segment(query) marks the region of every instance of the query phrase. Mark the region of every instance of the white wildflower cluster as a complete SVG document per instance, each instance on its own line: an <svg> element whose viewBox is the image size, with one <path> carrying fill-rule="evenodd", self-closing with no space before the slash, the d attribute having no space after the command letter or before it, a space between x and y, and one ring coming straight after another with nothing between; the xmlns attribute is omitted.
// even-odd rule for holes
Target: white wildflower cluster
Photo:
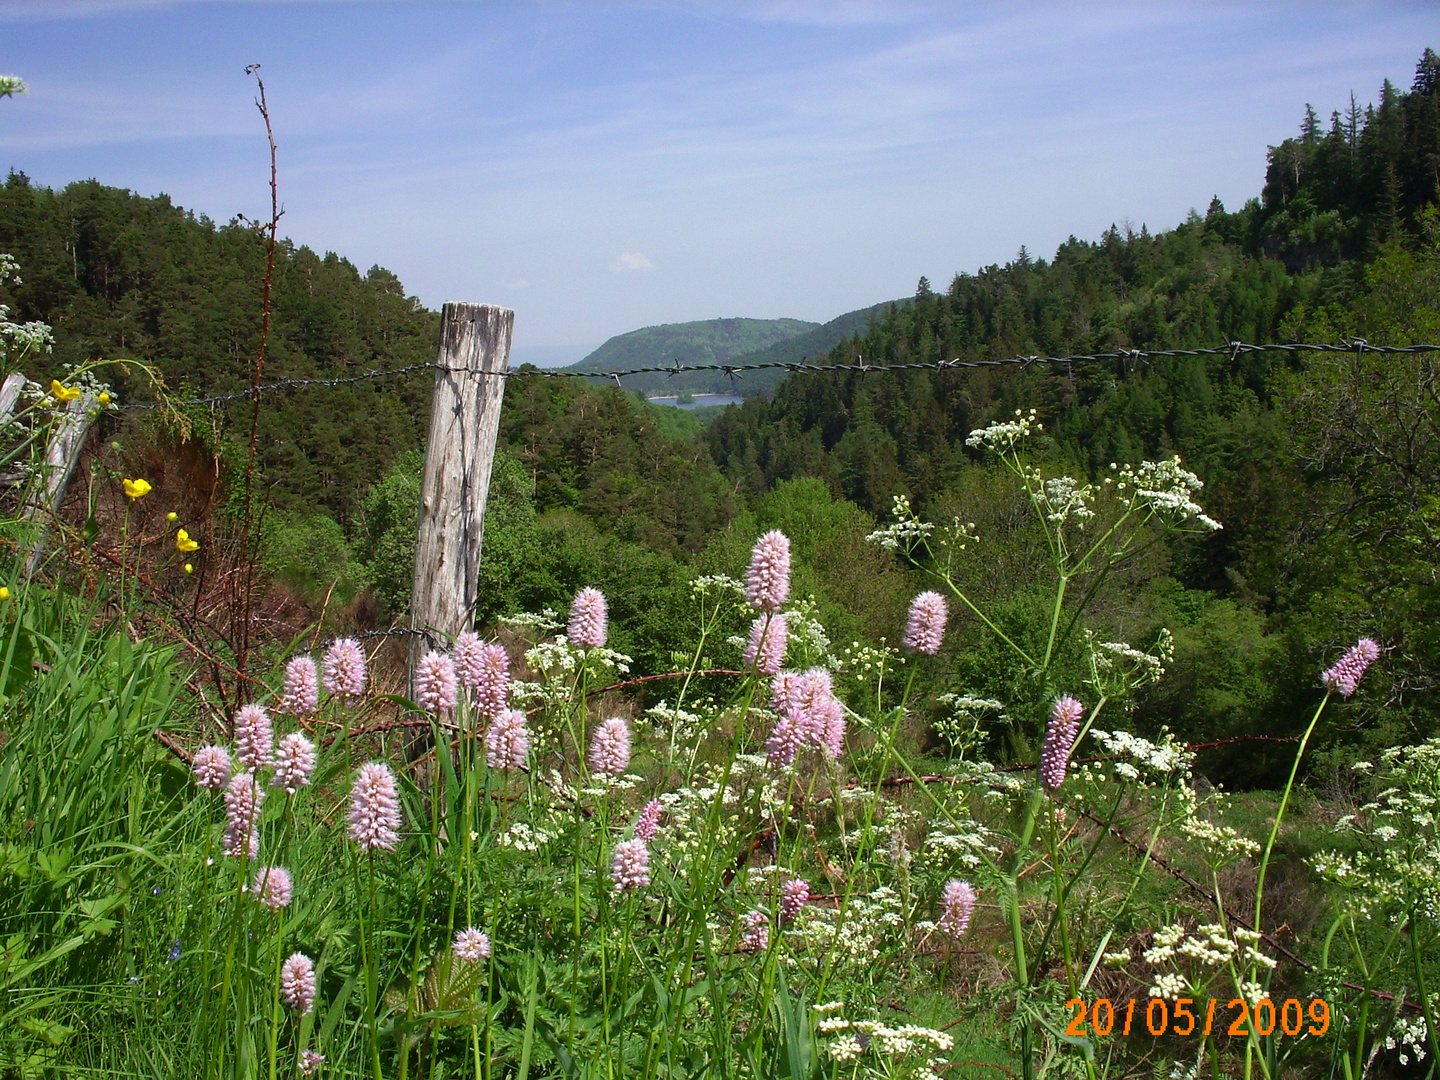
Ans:
<svg viewBox="0 0 1440 1080"><path fill-rule="evenodd" d="M838 658L838 672L862 678L881 673L893 667L899 654L895 649L883 645L877 648L856 641L845 647Z"/></svg>
<svg viewBox="0 0 1440 1080"><path fill-rule="evenodd" d="M1104 750L1107 757L1115 758L1114 770L1118 779L1135 782L1145 788L1175 778L1188 778L1195 755L1165 731L1158 743L1124 732L1109 732L1092 728L1091 734Z"/></svg>
<svg viewBox="0 0 1440 1080"><path fill-rule="evenodd" d="M1210 865L1216 866L1241 858L1252 857L1260 852L1261 844L1244 836L1231 827L1218 824L1191 814L1181 822L1180 830L1184 835L1200 844Z"/></svg>
<svg viewBox="0 0 1440 1080"><path fill-rule="evenodd" d="M953 1036L946 1032L912 1024L891 1026L878 1021L850 1021L839 1016L827 1015L816 1024L820 1032L832 1037L826 1048L828 1056L837 1063L852 1062L867 1056L890 1060L875 1062L875 1069L866 1069L866 1076L912 1077L916 1080L940 1080L936 1070L948 1064L945 1056L954 1046Z"/></svg>
<svg viewBox="0 0 1440 1080"><path fill-rule="evenodd" d="M661 701L643 714L638 723L647 727L674 744L689 743L700 731L704 722L698 714L671 705L666 701Z"/></svg>
<svg viewBox="0 0 1440 1080"><path fill-rule="evenodd" d="M1423 1016L1411 1017L1402 1015L1396 1017L1390 1028L1384 1041L1385 1049L1390 1050L1400 1049L1398 1060L1402 1066L1409 1065L1412 1056L1417 1063L1425 1059L1427 1051L1428 1029Z"/></svg>
<svg viewBox="0 0 1440 1080"><path fill-rule="evenodd" d="M1066 476L1045 479L1037 469L1026 467L1025 473L1033 502L1046 521L1059 528L1071 523L1082 529L1096 515L1091 505L1095 497L1094 485L1082 484L1073 478Z"/></svg>
<svg viewBox="0 0 1440 1080"><path fill-rule="evenodd" d="M1108 966L1119 967L1129 963L1132 959L1132 953L1130 949L1126 948L1115 952L1104 953L1102 957L1103 962Z"/></svg>
<svg viewBox="0 0 1440 1080"><path fill-rule="evenodd" d="M949 867L956 863L970 869L980 866L986 854L996 856L1001 855L1001 848L995 841L996 835L977 822L968 822L966 829L951 825L941 828L932 828L920 846L919 861L923 867Z"/></svg>
<svg viewBox="0 0 1440 1080"><path fill-rule="evenodd" d="M831 641L818 616L819 607L812 596L793 602L786 612L789 634L787 653L793 667L800 668L822 667L832 671L839 666L839 661L831 652Z"/></svg>
<svg viewBox="0 0 1440 1080"><path fill-rule="evenodd" d="M785 933L794 953L830 958L838 965L851 964L858 971L867 971L872 968L883 945L893 943L905 925L901 899L890 886L881 886L871 892L854 896L840 909L806 905L803 917L796 920Z"/></svg>
<svg viewBox="0 0 1440 1080"><path fill-rule="evenodd" d="M1173 1002L1188 992L1188 982L1183 976L1173 973L1165 973L1158 976L1154 984L1148 988L1148 995L1153 998L1162 998Z"/></svg>
<svg viewBox="0 0 1440 1080"><path fill-rule="evenodd" d="M1141 960L1155 968L1172 967L1158 972L1149 990L1149 996L1174 1000L1196 984L1190 976L1204 969L1220 968L1236 960L1274 970L1278 962L1260 951L1261 934L1241 927L1228 930L1223 924L1204 924L1188 932L1182 924L1172 924L1156 930L1152 937L1152 945L1141 954ZM1106 954L1105 962L1119 964L1128 962L1129 954L1128 949L1122 953ZM1172 969L1182 965L1190 967L1190 974Z"/></svg>
<svg viewBox="0 0 1440 1080"><path fill-rule="evenodd" d="M1118 467L1113 462L1110 467L1115 473L1113 480L1121 496L1127 498L1130 508L1142 508L1172 524L1178 524L1192 520L1209 530L1220 530L1222 526L1220 522L1206 515L1194 497L1205 485L1195 474L1183 468L1179 455L1161 462L1143 461L1137 466Z"/></svg>
<svg viewBox="0 0 1440 1080"><path fill-rule="evenodd" d="M663 847L669 857L681 866L696 858L706 859L714 847L729 847L738 841L741 818L738 812L739 795L734 787L728 784L721 788L711 767L699 773L700 787L687 786L660 795L659 800L664 808L659 833L663 838ZM712 826L708 819L718 799L722 805L717 826Z"/></svg>
<svg viewBox="0 0 1440 1080"><path fill-rule="evenodd" d="M538 613L517 613L497 620L502 624L518 628L528 628L543 636L553 634L565 627L565 621L555 609L546 608Z"/></svg>
<svg viewBox="0 0 1440 1080"><path fill-rule="evenodd" d="M1432 913L1440 911L1440 739L1432 739L1419 745L1387 749L1381 756L1375 783L1385 786L1353 814L1341 819L1335 827L1355 834L1361 849L1349 855L1334 851L1323 851L1310 862L1315 871L1342 895L1347 905L1356 913L1371 916L1387 908L1392 914L1415 907Z"/></svg>
<svg viewBox="0 0 1440 1080"><path fill-rule="evenodd" d="M990 722L1004 723L1007 719L1003 703L997 700L968 694L959 695L949 693L938 696L937 702L949 707L949 715L935 722L934 729L954 750L964 750L974 745L978 740L982 726Z"/></svg>
<svg viewBox="0 0 1440 1080"><path fill-rule="evenodd" d="M1037 421L1037 411L1033 409L1028 411L1016 410L1014 420L995 423L985 428L972 430L966 440L967 447L987 449L1003 454L1011 451L1033 433L1043 430L1043 425Z"/></svg>
<svg viewBox="0 0 1440 1080"><path fill-rule="evenodd" d="M525 653L525 659L532 667L545 673L546 677L552 681L565 679L572 675L582 663L618 674L628 674L633 658L606 647L584 648L572 645L565 634L559 634L553 640L541 642Z"/></svg>
<svg viewBox="0 0 1440 1080"><path fill-rule="evenodd" d="M868 534L865 539L892 551L909 549L922 541L936 528L933 523L920 521L914 514L907 496L895 495L892 506L892 514L896 520L893 524Z"/></svg>
<svg viewBox="0 0 1440 1080"><path fill-rule="evenodd" d="M535 852L561 835L561 830L553 824L546 827L517 821L496 837L497 845L524 852Z"/></svg>
<svg viewBox="0 0 1440 1080"><path fill-rule="evenodd" d="M1086 632L1091 675L1090 682L1097 692L1113 699L1122 697L1137 689L1158 681L1174 658L1174 637L1168 629L1162 628L1158 633L1155 645L1148 651L1138 649L1123 642L1098 642L1091 631Z"/></svg>
<svg viewBox="0 0 1440 1080"><path fill-rule="evenodd" d="M13 369L28 352L49 353L53 339L51 327L43 322L31 322L20 324L9 321L9 308L0 303L0 362ZM11 255L0 252L0 284L7 283L20 284L19 265Z"/></svg>
<svg viewBox="0 0 1440 1080"><path fill-rule="evenodd" d="M730 595L741 600L745 599L746 591L744 582L723 574L698 576L690 581L691 591L698 596L708 597L714 595L725 597Z"/></svg>

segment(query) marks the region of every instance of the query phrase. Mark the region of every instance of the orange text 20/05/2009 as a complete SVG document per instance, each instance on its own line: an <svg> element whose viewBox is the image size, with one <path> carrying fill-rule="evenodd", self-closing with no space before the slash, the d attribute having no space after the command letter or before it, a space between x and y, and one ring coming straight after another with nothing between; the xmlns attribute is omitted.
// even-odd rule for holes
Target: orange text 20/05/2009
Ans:
<svg viewBox="0 0 1440 1080"><path fill-rule="evenodd" d="M1281 1033L1288 1036L1323 1035L1330 1025L1331 1013L1329 1005L1321 998L1310 999L1307 1005L1294 998L1287 999L1278 1005L1269 998L1262 998L1252 1004L1239 997L1226 1002L1212 997L1202 1003L1183 997L1171 1002L1155 997L1143 1000L1132 998L1122 1000L1118 1007L1107 998L1100 998L1090 1004L1078 997L1065 1002L1074 1013L1066 1029L1067 1034L1075 1037L1141 1034L1141 1027L1155 1037L1167 1034L1203 1038L1223 1034L1233 1037L1246 1037L1252 1032L1260 1037Z"/></svg>

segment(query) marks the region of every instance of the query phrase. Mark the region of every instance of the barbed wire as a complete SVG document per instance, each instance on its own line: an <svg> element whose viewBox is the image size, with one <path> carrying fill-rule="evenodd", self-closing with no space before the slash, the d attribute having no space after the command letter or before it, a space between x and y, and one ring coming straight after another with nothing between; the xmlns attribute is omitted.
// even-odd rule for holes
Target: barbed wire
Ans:
<svg viewBox="0 0 1440 1080"><path fill-rule="evenodd" d="M1026 355L981 360L943 359L925 362L886 363L809 363L806 359L745 364L686 364L677 359L671 365L652 365L612 371L585 371L570 369L540 369L529 365L495 371L481 369L448 367L432 361L393 369L373 370L351 376L326 379L310 378L276 380L258 387L261 394L318 386L330 388L433 370L505 378L532 377L612 380L618 387L626 376L657 374L720 373L734 381L743 378L745 372L781 370L791 373L849 372L865 374L881 372L923 370L938 372L1012 366L1072 366L1076 364L1123 362L1139 363L1157 359L1215 356L1228 356L1233 360L1243 355L1268 352L1410 355L1440 352L1440 344L1423 343L1404 346L1373 345L1358 337L1346 343L1288 343L1256 344L1233 341L1221 346L1181 349L1133 349L1060 356ZM207 406L251 398L252 390L179 401L136 402L117 406L122 410L141 410L168 407Z"/></svg>

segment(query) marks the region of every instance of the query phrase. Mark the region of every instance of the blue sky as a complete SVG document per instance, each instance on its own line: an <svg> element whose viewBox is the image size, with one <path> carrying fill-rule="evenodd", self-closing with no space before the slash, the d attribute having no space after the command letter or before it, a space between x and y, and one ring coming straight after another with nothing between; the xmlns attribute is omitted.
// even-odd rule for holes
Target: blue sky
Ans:
<svg viewBox="0 0 1440 1080"><path fill-rule="evenodd" d="M279 142L283 230L298 242L392 269L428 306L459 299L515 307L517 359L571 361L613 334L650 324L723 316L826 318L911 291L922 273L941 287L955 273L1010 259L1022 245L1045 256L1070 234L1093 239L1114 221L1168 228L1217 194L1232 208L1260 191L1267 146L1295 132L1307 101L1321 113L1374 98L1383 77L1407 87L1424 46L1440 47L1440 7L1419 3L934 3L873 0L615 3L216 3L6 0L0 4L0 71L25 77L30 97L0 102L0 164L52 186L87 177L174 200L218 220L268 210L266 148L244 65L261 62Z"/></svg>

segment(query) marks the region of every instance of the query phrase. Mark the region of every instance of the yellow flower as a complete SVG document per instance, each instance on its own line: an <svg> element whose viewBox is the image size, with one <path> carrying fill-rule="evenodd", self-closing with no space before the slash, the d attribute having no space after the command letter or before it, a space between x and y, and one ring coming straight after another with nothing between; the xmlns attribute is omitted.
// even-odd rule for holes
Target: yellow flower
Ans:
<svg viewBox="0 0 1440 1080"><path fill-rule="evenodd" d="M193 564L186 562L183 567L184 572L188 575L193 573Z"/></svg>
<svg viewBox="0 0 1440 1080"><path fill-rule="evenodd" d="M167 521L173 523L178 520L178 513L172 511L167 514Z"/></svg>
<svg viewBox="0 0 1440 1080"><path fill-rule="evenodd" d="M10 597L10 590L4 586L0 586L0 601L7 601Z"/></svg>
<svg viewBox="0 0 1440 1080"><path fill-rule="evenodd" d="M100 407L108 407L111 401L110 393L102 391L97 397L97 402Z"/></svg>
<svg viewBox="0 0 1440 1080"><path fill-rule="evenodd" d="M134 480L123 479L122 484L126 495L133 500L142 498L152 490L151 484L144 479L138 478Z"/></svg>
<svg viewBox="0 0 1440 1080"><path fill-rule="evenodd" d="M182 528L177 531L176 542L176 547L179 552L186 553L196 551L200 546L197 541L191 539L185 529Z"/></svg>
<svg viewBox="0 0 1440 1080"><path fill-rule="evenodd" d="M52 379L50 390L51 394L59 401L64 402L68 402L79 398L81 393L80 390L72 388L66 386L58 380Z"/></svg>

